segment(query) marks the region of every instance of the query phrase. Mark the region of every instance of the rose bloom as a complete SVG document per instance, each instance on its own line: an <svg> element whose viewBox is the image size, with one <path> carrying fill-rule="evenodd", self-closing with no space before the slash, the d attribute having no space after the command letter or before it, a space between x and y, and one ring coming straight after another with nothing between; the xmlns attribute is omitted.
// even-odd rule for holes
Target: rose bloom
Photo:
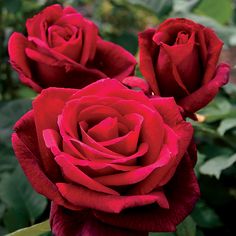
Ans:
<svg viewBox="0 0 236 236"><path fill-rule="evenodd" d="M109 235L128 236L133 235L147 236L150 231L175 231L177 225L191 212L199 195L199 188L193 169L193 161L188 149L193 133L192 125L183 119L173 98L146 97L142 91L134 91L129 89L116 80L110 79L102 79L80 90L60 88L50 88L43 90L39 96L34 100L32 110L25 114L16 124L12 140L15 153L25 173L35 190L53 201L50 218L52 230L55 235L84 235L88 236Z"/></svg>
<svg viewBox="0 0 236 236"><path fill-rule="evenodd" d="M98 30L95 24L76 12L75 8L69 7L63 8L59 5L53 5L46 8L41 12L32 18L27 20L26 25L28 36L26 37L19 33L13 33L9 40L8 46L10 61L12 65L18 73L21 82L39 92L44 88L51 87L58 87L81 88L101 78L111 77L119 80L125 77L133 74L136 61L134 57L127 51L121 47L113 43L102 40L98 34Z"/></svg>
<svg viewBox="0 0 236 236"><path fill-rule="evenodd" d="M150 85L153 92L157 95L166 97L173 96L178 104L182 106L187 112L195 112L208 104L216 95L220 87L227 83L229 78L229 66L226 64L221 64L217 67L218 60L223 44L222 42L211 29L205 27L190 20L181 18L175 19L168 19L158 26L157 29L149 29L139 34L140 60L140 69L143 75Z"/></svg>

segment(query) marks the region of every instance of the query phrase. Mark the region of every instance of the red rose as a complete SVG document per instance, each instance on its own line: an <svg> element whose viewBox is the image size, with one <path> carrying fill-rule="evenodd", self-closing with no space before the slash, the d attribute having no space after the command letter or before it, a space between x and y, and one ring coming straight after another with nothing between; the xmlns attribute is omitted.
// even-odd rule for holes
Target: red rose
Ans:
<svg viewBox="0 0 236 236"><path fill-rule="evenodd" d="M179 105L189 112L195 112L208 104L216 95L220 87L227 83L229 78L229 66L226 64L222 64L217 67L218 58L223 44L222 42L211 29L207 28L188 19L176 18L178 19L169 19L165 21L156 29L149 29L139 34L140 58L140 69L143 75L149 83L151 88L155 94L166 97L173 96Z"/></svg>
<svg viewBox="0 0 236 236"><path fill-rule="evenodd" d="M107 235L138 235L147 235L147 231L174 231L176 227L191 211L199 195L199 190L196 178L194 174L192 161L187 150L193 134L192 126L188 122L184 121L173 98L146 97L142 91L134 91L128 89L116 80L107 79L98 81L80 90L59 88L50 88L42 91L33 103L33 108L16 123L12 141L16 155L25 173L36 190L53 201L51 216L52 229L55 235L102 235L103 229L109 230Z"/></svg>
<svg viewBox="0 0 236 236"><path fill-rule="evenodd" d="M40 92L43 88L52 87L58 87L81 88L99 79L104 78L111 77L119 80L125 77L133 74L136 63L135 59L131 54L121 47L113 43L102 40L98 35L98 29L94 23L86 19L70 6L63 9L60 5L53 5L48 7L32 18L27 20L26 25L28 36L26 37L19 33L13 33L9 41L8 47L11 65L15 68L19 75L21 82L33 88L35 91Z"/></svg>

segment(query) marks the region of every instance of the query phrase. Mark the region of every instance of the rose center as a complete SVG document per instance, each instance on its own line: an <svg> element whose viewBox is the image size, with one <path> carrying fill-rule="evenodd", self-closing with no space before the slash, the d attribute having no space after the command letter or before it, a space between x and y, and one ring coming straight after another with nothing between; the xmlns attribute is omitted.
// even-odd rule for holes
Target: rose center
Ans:
<svg viewBox="0 0 236 236"><path fill-rule="evenodd" d="M73 30L70 28L71 27L54 25L48 28L48 42L51 48L52 47L56 47L61 45L65 43L66 42L70 41L74 34Z"/></svg>
<svg viewBox="0 0 236 236"><path fill-rule="evenodd" d="M178 32L175 43L175 44L179 45L177 44L186 44L187 43L189 38L189 34L184 31L179 31L181 32Z"/></svg>

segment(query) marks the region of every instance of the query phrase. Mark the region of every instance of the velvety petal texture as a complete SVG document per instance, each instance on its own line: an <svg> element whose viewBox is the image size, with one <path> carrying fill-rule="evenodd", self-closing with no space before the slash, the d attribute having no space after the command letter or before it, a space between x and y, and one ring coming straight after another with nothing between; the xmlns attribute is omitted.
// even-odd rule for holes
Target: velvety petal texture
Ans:
<svg viewBox="0 0 236 236"><path fill-rule="evenodd" d="M80 90L61 88L49 88L43 91L34 101L32 110L20 119L16 124L12 140L14 150L21 165L32 185L36 190L53 201L51 216L51 226L55 235L140 235L146 235L151 231L174 231L177 224L181 222L190 212L199 196L198 185L193 170L193 162L195 155L191 144L193 133L192 125L182 118L180 111L173 98L154 97L150 98L145 95L146 89L131 90L115 79L102 79ZM138 78L134 78L140 89L145 84ZM130 86L130 78L126 78Z"/></svg>
<svg viewBox="0 0 236 236"><path fill-rule="evenodd" d="M148 232L124 229L106 224L94 217L93 212L89 210L76 211L72 211L64 208L54 203L52 203L50 215L50 223L52 227L52 231L54 235L59 236L71 235L72 236L103 236L107 235L120 236L148 236Z"/></svg>
<svg viewBox="0 0 236 236"><path fill-rule="evenodd" d="M225 64L221 65L217 68L217 63L223 44L222 42L211 29L205 27L190 20L182 18L164 20L156 29L149 29L139 34L140 60L140 69L143 75L149 84L154 94L166 97L174 97L177 103L183 107L187 113L191 114L207 105L215 96L220 87L227 83L229 78L229 66Z"/></svg>
<svg viewBox="0 0 236 236"><path fill-rule="evenodd" d="M48 7L32 18L27 20L26 24L27 32L27 36L14 32L9 39L8 48L11 63L13 67L18 73L20 81L38 92L45 88L52 87L75 88L81 88L99 79L108 77L120 80L130 75L133 75L136 62L135 58L127 51L121 47L113 43L102 40L98 35L98 30L95 24L82 16L71 7L63 7L56 4Z"/></svg>

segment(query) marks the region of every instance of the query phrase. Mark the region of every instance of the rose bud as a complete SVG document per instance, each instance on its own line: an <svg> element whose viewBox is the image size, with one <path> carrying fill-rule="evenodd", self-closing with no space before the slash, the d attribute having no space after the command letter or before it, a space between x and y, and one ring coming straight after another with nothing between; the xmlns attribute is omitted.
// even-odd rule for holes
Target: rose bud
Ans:
<svg viewBox="0 0 236 236"><path fill-rule="evenodd" d="M193 113L207 105L215 96L218 92L219 88L228 82L230 66L226 64L221 64L217 67L218 60L223 44L222 42L211 29L205 27L190 20L181 18L175 19L168 19L158 26L157 29L149 29L139 34L140 60L140 69L143 75L150 85L153 92L157 95L166 97L173 96L178 104L182 106L185 111L189 113Z"/></svg>
<svg viewBox="0 0 236 236"><path fill-rule="evenodd" d="M43 90L33 103L33 108L16 123L12 141L15 153L25 173L35 190L53 201L50 220L53 233L58 236L67 235L84 235L88 236L109 235L115 235L119 236L130 235L147 236L149 232L175 231L177 226L192 210L199 196L199 189L193 168L194 158L188 150L193 134L193 129L190 123L184 121L173 98L153 97L149 98L141 91L130 90L117 80L109 79L102 79L80 90L61 88L50 88Z"/></svg>
<svg viewBox="0 0 236 236"><path fill-rule="evenodd" d="M26 25L28 36L26 37L19 33L13 33L10 38L8 46L10 61L13 67L18 73L21 82L39 92L44 88L51 87L58 87L81 88L99 79L110 77L120 80L125 77L133 74L136 61L134 57L127 51L121 47L113 43L102 40L98 34L98 30L95 24L81 15L72 7L66 7L64 8L59 5L53 5L46 8L41 12L32 18L27 20Z"/></svg>

